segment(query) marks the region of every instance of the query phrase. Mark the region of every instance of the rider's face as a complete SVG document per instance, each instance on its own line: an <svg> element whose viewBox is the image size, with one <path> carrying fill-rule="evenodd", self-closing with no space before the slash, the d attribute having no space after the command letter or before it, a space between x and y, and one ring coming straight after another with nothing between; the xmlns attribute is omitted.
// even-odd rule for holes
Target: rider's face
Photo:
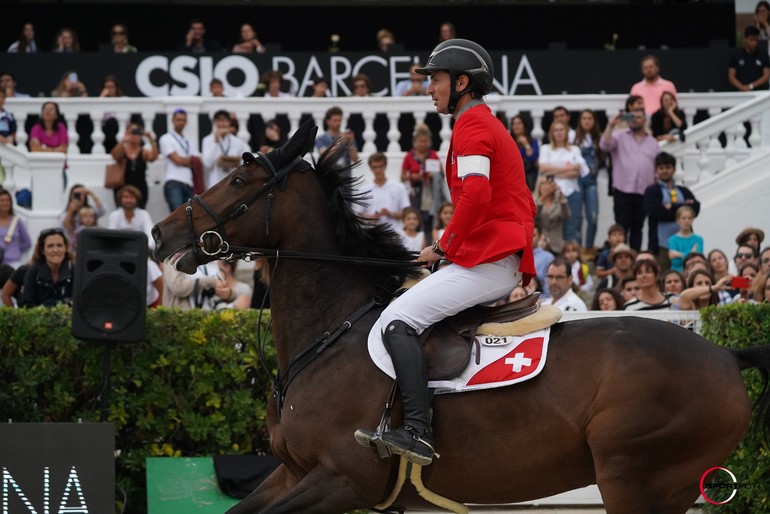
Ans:
<svg viewBox="0 0 770 514"><path fill-rule="evenodd" d="M449 73L444 71L432 71L430 78L430 84L428 90L428 92L434 102L436 109L439 114L449 114L449 108L448 106L451 89L451 81Z"/></svg>

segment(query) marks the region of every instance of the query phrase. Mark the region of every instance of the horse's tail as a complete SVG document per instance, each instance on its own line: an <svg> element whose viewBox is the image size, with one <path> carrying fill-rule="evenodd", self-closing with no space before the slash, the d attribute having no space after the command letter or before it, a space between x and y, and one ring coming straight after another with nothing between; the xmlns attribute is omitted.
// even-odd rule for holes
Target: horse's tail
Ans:
<svg viewBox="0 0 770 514"><path fill-rule="evenodd" d="M756 368L761 373L762 383L759 396L755 404L752 419L752 433L759 443L766 448L770 448L770 344L765 346L741 349L730 349L741 371Z"/></svg>

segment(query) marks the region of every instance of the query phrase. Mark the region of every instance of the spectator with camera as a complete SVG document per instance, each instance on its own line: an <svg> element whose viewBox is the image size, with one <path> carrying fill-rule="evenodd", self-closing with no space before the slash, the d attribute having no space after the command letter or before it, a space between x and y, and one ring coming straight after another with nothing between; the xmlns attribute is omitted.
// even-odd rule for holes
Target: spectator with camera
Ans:
<svg viewBox="0 0 770 514"><path fill-rule="evenodd" d="M158 144L150 131L145 130L140 123L130 122L121 142L112 148L111 155L118 164L122 163L124 167L124 185L130 185L136 187L140 193L139 208L145 209L148 199L148 186L146 176L148 164L155 161L159 155L159 149ZM118 193L119 189L115 189L115 204L120 205ZM148 147L142 146L145 138L149 143Z"/></svg>
<svg viewBox="0 0 770 514"><path fill-rule="evenodd" d="M619 113L609 121L601 138L600 148L611 155L613 166L613 195L615 222L624 227L628 234L627 241L633 250L640 251L642 242L642 230L646 215L644 200L644 194L647 187L655 183L655 159L660 151L659 143L646 130L646 118L643 110L636 109L628 113ZM620 132L612 132L621 119L628 119L628 130Z"/></svg>
<svg viewBox="0 0 770 514"><path fill-rule="evenodd" d="M215 307L213 297L229 298L231 294L228 290L219 270L218 261L213 261L198 267L195 274L191 275L178 271L171 265L163 265L163 289L162 298L163 306L188 310L196 308L211 310Z"/></svg>
<svg viewBox="0 0 770 514"><path fill-rule="evenodd" d="M101 199L92 191L81 184L74 184L70 190L67 206L63 212L59 215L59 222L69 240L73 240L81 228L82 224L79 213L82 207L89 206L93 208L97 218L103 216L107 211Z"/></svg>

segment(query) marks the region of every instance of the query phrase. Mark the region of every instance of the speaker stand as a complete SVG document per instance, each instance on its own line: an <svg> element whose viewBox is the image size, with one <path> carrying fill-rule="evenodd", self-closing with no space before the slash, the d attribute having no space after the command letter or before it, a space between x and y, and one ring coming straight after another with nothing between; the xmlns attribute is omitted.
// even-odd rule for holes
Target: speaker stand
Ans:
<svg viewBox="0 0 770 514"><path fill-rule="evenodd" d="M110 413L109 406L109 396L111 377L111 352L115 345L115 342L102 342L103 350L102 389L100 394L101 406L100 422L107 422Z"/></svg>

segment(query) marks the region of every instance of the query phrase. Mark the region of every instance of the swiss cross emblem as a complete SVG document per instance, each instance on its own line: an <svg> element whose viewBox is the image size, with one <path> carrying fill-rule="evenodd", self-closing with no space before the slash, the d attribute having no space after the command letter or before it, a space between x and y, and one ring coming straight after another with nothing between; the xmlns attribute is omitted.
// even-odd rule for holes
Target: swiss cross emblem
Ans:
<svg viewBox="0 0 770 514"><path fill-rule="evenodd" d="M487 365L473 376L467 383L468 386L496 382L503 382L522 378L534 372L538 369L542 357L544 337L537 337L524 340L508 353Z"/></svg>

